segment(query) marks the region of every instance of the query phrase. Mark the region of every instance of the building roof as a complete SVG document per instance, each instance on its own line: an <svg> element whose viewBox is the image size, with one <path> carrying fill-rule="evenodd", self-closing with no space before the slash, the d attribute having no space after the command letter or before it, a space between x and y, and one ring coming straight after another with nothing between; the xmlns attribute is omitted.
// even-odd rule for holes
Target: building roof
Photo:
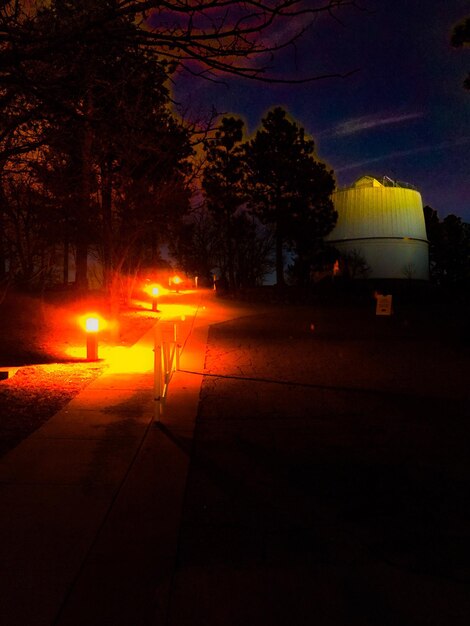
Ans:
<svg viewBox="0 0 470 626"><path fill-rule="evenodd" d="M406 182L395 180L387 176L383 176L378 178L370 175L363 175L356 181L351 185L340 189L339 191L355 188L362 187L396 187L408 189L416 190L416 187Z"/></svg>

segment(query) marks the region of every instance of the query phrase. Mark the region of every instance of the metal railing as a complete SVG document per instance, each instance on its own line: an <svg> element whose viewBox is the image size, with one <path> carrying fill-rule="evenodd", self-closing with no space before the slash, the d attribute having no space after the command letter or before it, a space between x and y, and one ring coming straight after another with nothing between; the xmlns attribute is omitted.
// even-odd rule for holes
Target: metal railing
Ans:
<svg viewBox="0 0 470 626"><path fill-rule="evenodd" d="M180 365L180 356L181 346L178 342L178 328L176 323L170 324L165 324L158 322L155 324L154 341L154 389L155 411L156 417L161 414L162 408L168 393L169 386L173 373L179 369Z"/></svg>

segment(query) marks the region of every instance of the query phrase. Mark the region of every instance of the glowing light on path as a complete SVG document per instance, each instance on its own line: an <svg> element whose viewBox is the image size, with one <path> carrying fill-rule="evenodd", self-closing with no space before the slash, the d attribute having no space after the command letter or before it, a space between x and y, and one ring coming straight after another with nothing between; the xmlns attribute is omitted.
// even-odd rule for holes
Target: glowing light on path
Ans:
<svg viewBox="0 0 470 626"><path fill-rule="evenodd" d="M96 317L88 317L85 322L85 328L87 332L98 332L99 328L99 319Z"/></svg>

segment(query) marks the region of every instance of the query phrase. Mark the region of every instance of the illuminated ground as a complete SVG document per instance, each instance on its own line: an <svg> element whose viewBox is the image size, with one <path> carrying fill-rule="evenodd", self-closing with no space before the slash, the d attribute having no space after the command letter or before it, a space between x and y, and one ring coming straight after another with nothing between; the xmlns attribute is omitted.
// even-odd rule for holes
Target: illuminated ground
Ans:
<svg viewBox="0 0 470 626"><path fill-rule="evenodd" d="M85 335L78 322L79 315L89 310L101 310L105 307L97 298L71 303L58 298L44 302L40 298L11 293L0 306L2 329L0 336L0 370L9 372L9 379L0 382L0 455L5 453L38 428L88 384L111 365L108 358L110 351L116 352L134 344L154 323L157 314L151 311L150 301L133 301L132 306L122 307L119 316L119 328L114 333L112 327L100 334L99 349L99 362L87 362L86 341Z"/></svg>

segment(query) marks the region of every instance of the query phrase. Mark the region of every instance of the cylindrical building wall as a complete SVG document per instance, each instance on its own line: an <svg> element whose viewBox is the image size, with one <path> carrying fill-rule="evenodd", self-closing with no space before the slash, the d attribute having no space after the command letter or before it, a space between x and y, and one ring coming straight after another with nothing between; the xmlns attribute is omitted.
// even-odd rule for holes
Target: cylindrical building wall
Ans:
<svg viewBox="0 0 470 626"><path fill-rule="evenodd" d="M338 213L338 220L336 226L327 239L343 256L352 253L362 257L369 268L367 277L374 278L400 279L407 278L429 280L428 244L421 195L414 189L397 185L385 186L372 177L362 177L352 187L335 192L333 196L334 205Z"/></svg>

